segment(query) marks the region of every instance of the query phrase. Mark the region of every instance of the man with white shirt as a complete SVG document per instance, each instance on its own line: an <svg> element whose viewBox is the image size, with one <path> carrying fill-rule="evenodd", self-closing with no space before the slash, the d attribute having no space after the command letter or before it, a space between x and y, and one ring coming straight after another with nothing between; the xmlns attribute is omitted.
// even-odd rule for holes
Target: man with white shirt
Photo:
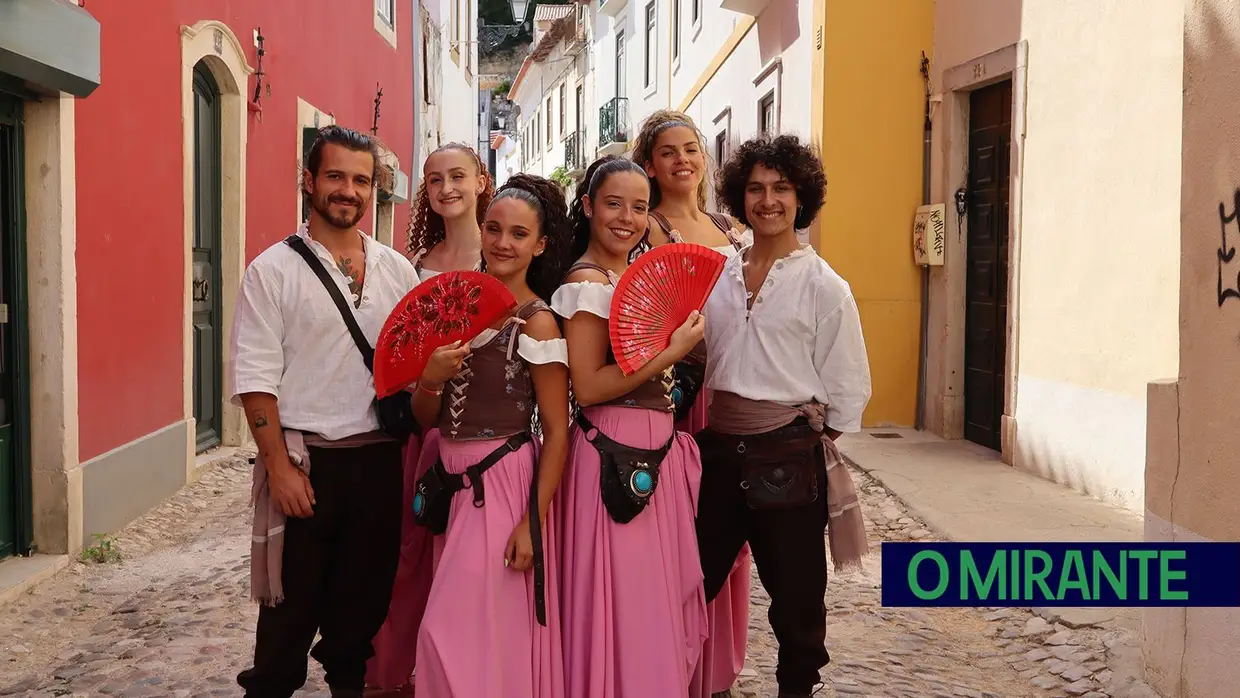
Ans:
<svg viewBox="0 0 1240 698"><path fill-rule="evenodd" d="M242 405L259 451L255 491L257 520L269 511L275 522L255 531L254 594L262 602L257 623L254 665L236 678L249 698L287 698L306 682L310 649L317 632L321 637L311 655L323 665L332 696L361 696L372 639L385 619L398 560L402 514L402 442L380 429L372 374L341 313L349 310L372 348L384 322L401 298L418 283L415 268L401 255L356 228L370 204L381 170L377 145L370 137L335 125L322 130L309 151L302 181L310 218L294 235L262 252L246 270L237 301L231 351L233 402ZM272 560L256 559L277 540ZM328 281L340 292L341 309L327 288ZM317 272L302 255L307 250L318 263Z"/></svg>
<svg viewBox="0 0 1240 698"><path fill-rule="evenodd" d="M780 698L811 696L830 657L825 648L825 593L828 569L824 532L830 520L830 547L836 567L858 562L868 547L855 489L833 443L842 432L859 432L862 413L871 393L869 368L857 306L847 283L810 247L799 242L796 231L813 222L825 200L826 175L816 154L792 135L752 140L741 145L719 172L718 199L753 235L753 243L729 260L705 308L707 355L706 385L713 393L707 428L697 435L703 463L697 529L708 602L718 594L744 542L748 542L762 582L771 597L769 619L779 645L777 677Z"/></svg>

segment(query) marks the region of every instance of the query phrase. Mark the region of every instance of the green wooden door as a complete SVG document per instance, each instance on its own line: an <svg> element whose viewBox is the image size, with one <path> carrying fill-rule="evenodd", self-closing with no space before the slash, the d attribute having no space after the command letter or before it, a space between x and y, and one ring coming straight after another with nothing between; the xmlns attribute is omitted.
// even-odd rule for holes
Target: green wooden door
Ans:
<svg viewBox="0 0 1240 698"><path fill-rule="evenodd" d="M29 434L26 361L25 222L24 166L22 120L23 102L0 91L0 558L29 552L31 542Z"/></svg>
<svg viewBox="0 0 1240 698"><path fill-rule="evenodd" d="M192 311L194 386L194 410L198 453L220 444L222 400L221 281L221 163L220 146L221 118L219 89L209 70L202 62L195 66L193 77L194 105L194 234L192 253Z"/></svg>

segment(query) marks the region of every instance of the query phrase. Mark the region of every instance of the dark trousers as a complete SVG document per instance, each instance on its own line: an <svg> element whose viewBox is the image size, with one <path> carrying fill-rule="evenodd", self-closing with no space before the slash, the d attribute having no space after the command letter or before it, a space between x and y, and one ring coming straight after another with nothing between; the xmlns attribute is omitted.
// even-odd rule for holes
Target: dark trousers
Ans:
<svg viewBox="0 0 1240 698"><path fill-rule="evenodd" d="M316 501L312 518L288 518L285 528L282 575L285 599L275 607L261 606L257 625L254 665L236 678L249 698L287 698L304 685L308 670L308 652L324 667L327 683L333 690L363 690L367 659L373 656L372 640L386 618L399 556L402 516L402 477L401 444L394 442L350 448L309 448L310 478ZM322 637L310 651L317 632Z"/></svg>
<svg viewBox="0 0 1240 698"><path fill-rule="evenodd" d="M776 676L781 693L808 696L820 681L819 670L831 660L825 646L827 565L825 535L827 519L825 463L821 445L814 446L817 452L819 498L811 504L794 508L757 510L748 508L741 484L742 455L708 428L697 435L703 466L696 529L708 603L718 595L744 543L748 541L761 582L772 600L767 616L778 643L778 662Z"/></svg>

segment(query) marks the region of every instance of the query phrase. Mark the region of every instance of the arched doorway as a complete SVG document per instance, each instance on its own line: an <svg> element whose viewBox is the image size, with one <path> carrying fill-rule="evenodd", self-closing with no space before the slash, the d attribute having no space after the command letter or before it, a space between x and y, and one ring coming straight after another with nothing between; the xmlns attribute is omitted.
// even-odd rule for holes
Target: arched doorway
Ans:
<svg viewBox="0 0 1240 698"><path fill-rule="evenodd" d="M193 215L191 295L193 348L193 413L196 425L196 448L200 453L222 443L222 310L221 155L221 91L205 61L200 61L193 67Z"/></svg>

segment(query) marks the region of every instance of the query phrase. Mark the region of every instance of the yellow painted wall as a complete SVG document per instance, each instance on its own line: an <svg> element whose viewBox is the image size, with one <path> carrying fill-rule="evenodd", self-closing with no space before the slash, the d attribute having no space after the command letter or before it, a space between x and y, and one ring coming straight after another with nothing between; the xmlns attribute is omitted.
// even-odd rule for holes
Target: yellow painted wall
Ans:
<svg viewBox="0 0 1240 698"><path fill-rule="evenodd" d="M921 271L912 261L911 234L913 217L922 200L924 85L919 69L922 51L932 57L934 0L903 0L897 12L887 3L870 0L828 0L824 12L816 6L816 17L823 17L822 82L813 86L821 100L821 133L818 137L828 175L827 201L819 221L817 235L819 253L850 283L859 307L871 365L874 392L863 419L864 426L913 425L916 413L920 332Z"/></svg>

